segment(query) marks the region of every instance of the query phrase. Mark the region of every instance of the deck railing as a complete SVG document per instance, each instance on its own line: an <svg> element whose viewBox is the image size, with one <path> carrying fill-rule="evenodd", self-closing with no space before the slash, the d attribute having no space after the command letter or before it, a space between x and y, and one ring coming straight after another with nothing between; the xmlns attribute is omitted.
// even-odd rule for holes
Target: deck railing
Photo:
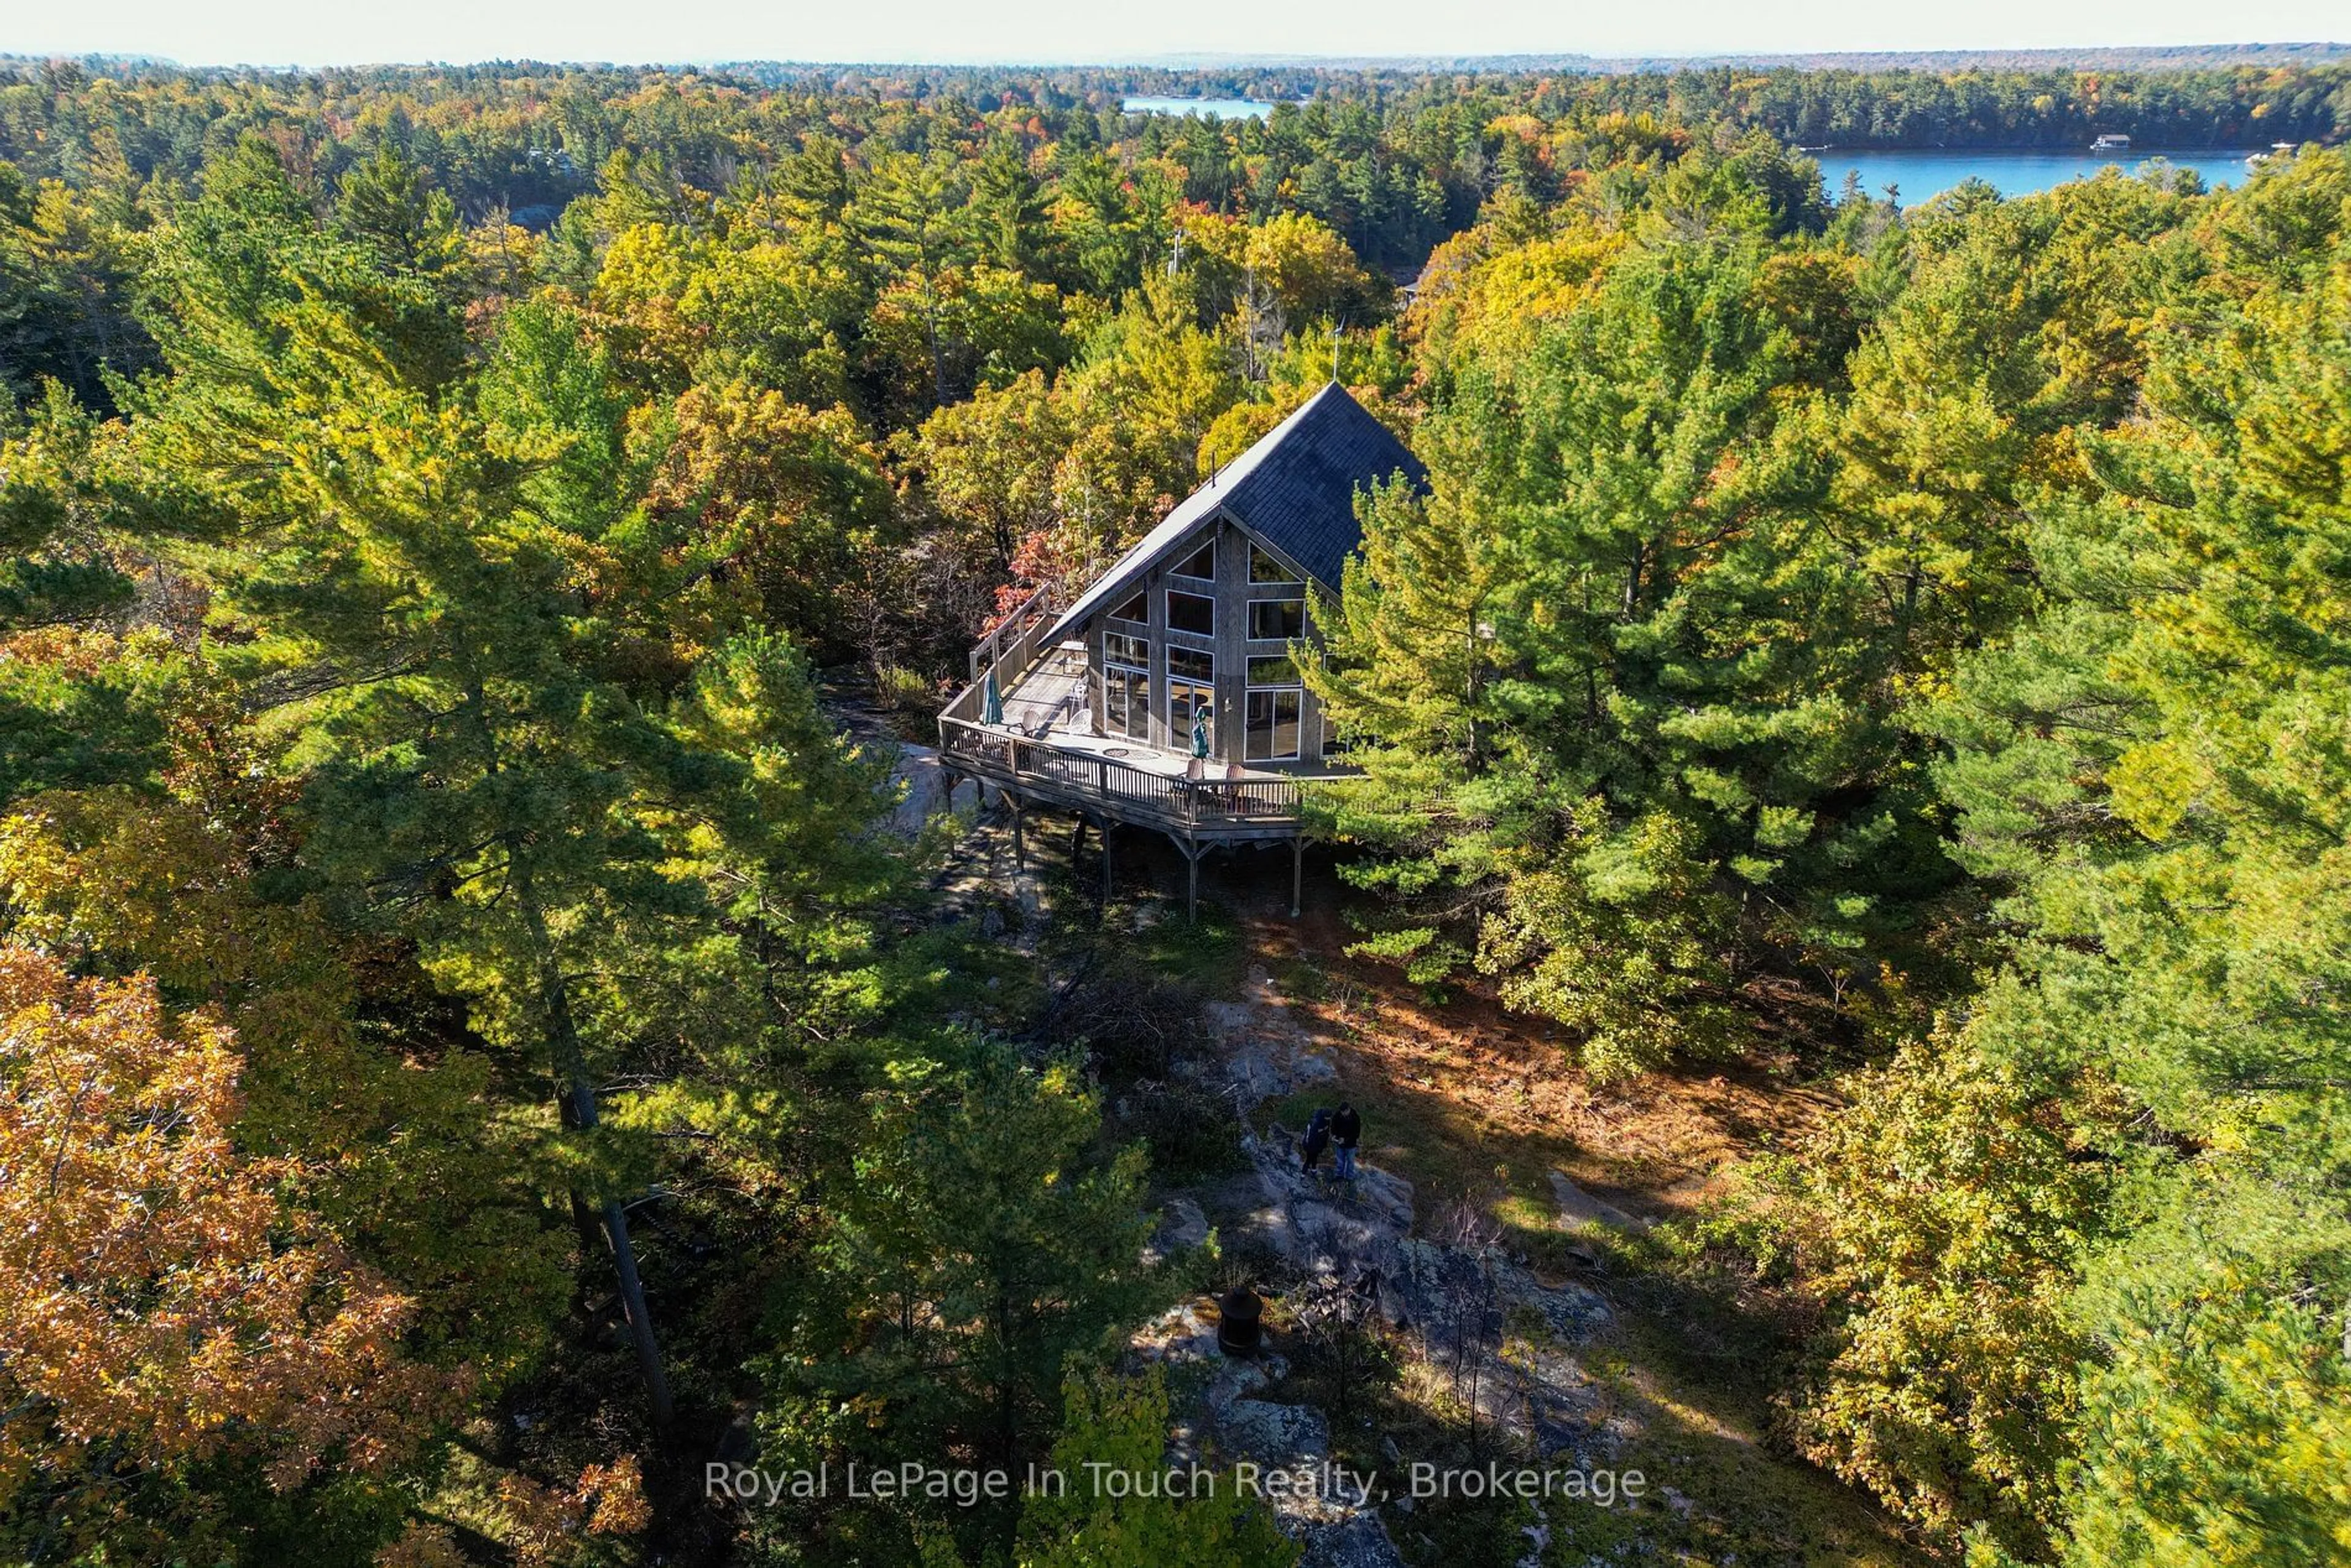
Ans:
<svg viewBox="0 0 2351 1568"><path fill-rule="evenodd" d="M1036 657L1040 639L1052 617L1052 601L1050 587L1039 587L968 652L969 679L977 685L989 668L999 670L999 685L1018 677Z"/></svg>
<svg viewBox="0 0 2351 1568"><path fill-rule="evenodd" d="M1299 784L1289 779L1186 778L1161 773L1087 750L1061 747L950 716L941 717L943 753L952 767L1072 805L1099 807L1116 815L1169 825L1210 830L1272 826L1296 822L1299 816Z"/></svg>

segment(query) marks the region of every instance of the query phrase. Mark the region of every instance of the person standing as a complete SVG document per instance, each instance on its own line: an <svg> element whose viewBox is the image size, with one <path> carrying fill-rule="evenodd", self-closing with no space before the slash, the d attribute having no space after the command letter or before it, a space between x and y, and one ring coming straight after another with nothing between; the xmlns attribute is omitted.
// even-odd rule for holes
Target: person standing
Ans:
<svg viewBox="0 0 2351 1568"><path fill-rule="evenodd" d="M1328 1106L1317 1108L1311 1117L1304 1136L1302 1149L1302 1173L1310 1175L1313 1173L1322 1153L1330 1140L1332 1113Z"/></svg>
<svg viewBox="0 0 2351 1568"><path fill-rule="evenodd" d="M1331 1123L1331 1136L1335 1151L1336 1173L1341 1181L1352 1181L1355 1173L1355 1154L1361 1133L1361 1118L1350 1102L1343 1101Z"/></svg>

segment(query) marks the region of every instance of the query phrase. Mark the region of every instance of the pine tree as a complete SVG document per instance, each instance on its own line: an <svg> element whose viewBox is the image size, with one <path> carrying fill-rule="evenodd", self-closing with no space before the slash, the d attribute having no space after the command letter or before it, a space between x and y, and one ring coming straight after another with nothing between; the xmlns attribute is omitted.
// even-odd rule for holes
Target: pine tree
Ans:
<svg viewBox="0 0 2351 1568"><path fill-rule="evenodd" d="M1132 1322L1159 1287L1139 1259L1151 1222L1141 1207L1144 1155L1132 1148L1102 1162L1089 1155L1100 1129L1099 1105L1069 1062L1032 1070L1005 1045L975 1042L967 1065L881 1096L852 1178L831 1196L832 1228L822 1252L841 1305L809 1327L829 1322L855 1356L826 1365L825 1384L886 1403L897 1430L954 1436L1001 1466L1036 1456L1071 1359L1098 1354L1117 1326Z"/></svg>
<svg viewBox="0 0 2351 1568"><path fill-rule="evenodd" d="M1761 965L1800 967L1840 988L1864 970L1881 897L1930 889L1946 875L1890 710L1901 647L1865 570L1817 526L1829 466L1821 444L1823 364L1806 351L1819 308L1751 237L1625 252L1561 315L1516 332L1466 332L1447 400L1421 431L1436 492L1425 508L1396 501L1370 508L1364 563L1348 578L1330 666L1317 678L1343 732L1366 737L1364 782L1336 790L1336 821L1405 856L1360 873L1413 894L1436 923L1410 919L1373 945L1436 975L1463 956L1499 978L1504 999L1573 1025L1592 1066L1619 1072L1732 1039L1738 991Z"/></svg>
<svg viewBox="0 0 2351 1568"><path fill-rule="evenodd" d="M1238 1568L1289 1568L1301 1557L1301 1546L1280 1535L1267 1510L1235 1487L1220 1485L1211 1495L1178 1500L1155 1482L1168 1470L1165 1442L1171 1409L1164 1375L1156 1368L1136 1376L1072 1376L1067 1384L1065 1428L1051 1451L1051 1468L1070 1479L1068 1492L1034 1496L1023 1510L1018 1560L1022 1568L1152 1568L1164 1563L1217 1563ZM1106 1477L1124 1479L1136 1495L1116 1496Z"/></svg>
<svg viewBox="0 0 2351 1568"><path fill-rule="evenodd" d="M1937 1074L2005 1086L1994 1122L1970 1140L1919 1125L1941 1149L1935 1207L1991 1215L2019 1260L2003 1280L1978 1280L1982 1251L1913 1229L1914 1157L1865 1158L1817 1220L1866 1243L1853 1258L1866 1271L1908 1251L1923 1268L1839 1292L1832 1335L1844 1346L1801 1416L1856 1458L1884 1424L1850 1357L1933 1324L1921 1301L1970 1300L1977 1323L2008 1318L2041 1373L2022 1385L1989 1367L1948 1377L1931 1399L1950 1445L1876 1448L1890 1494L1938 1488L1938 1464L1995 1472L2062 1422L2063 1448L2010 1473L2008 1495L1978 1504L1984 1550L2081 1564L2283 1564L2325 1559L2351 1538L2344 1325L2351 1306L2351 1209L2345 1206L2351 1043L2337 1000L2351 975L2351 883L2346 880L2345 727L2351 709L2343 549L2351 266L2338 226L2327 271L2231 271L2148 339L2148 380L2138 416L2111 432L2074 432L2089 483L2043 486L2022 535L2047 605L2002 643L1967 654L1922 722L1952 747L1938 782L1959 813L1955 852L2007 897L2001 912L2021 938L2010 970L1972 1000L1950 1061L1914 1067L1917 1089ZM2222 204L2219 233L2286 193L2273 188ZM2017 1155L2045 1166L2062 1151L2066 1169L2018 1186ZM2056 1539L2047 1547L2011 1527L2021 1504ZM2329 159L2293 173L2324 190L2343 177Z"/></svg>

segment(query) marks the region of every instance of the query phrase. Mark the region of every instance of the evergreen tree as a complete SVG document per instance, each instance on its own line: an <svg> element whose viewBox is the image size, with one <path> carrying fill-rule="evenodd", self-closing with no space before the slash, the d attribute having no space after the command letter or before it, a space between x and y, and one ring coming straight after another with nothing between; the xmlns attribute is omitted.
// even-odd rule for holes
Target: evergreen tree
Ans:
<svg viewBox="0 0 2351 1568"><path fill-rule="evenodd" d="M1917 1273L1841 1293L1832 1336L1853 1350L1909 1332L1920 1298L2029 1301L2033 1385L2003 1385L1988 1368L1953 1378L1935 1401L1978 1430L1932 1458L1889 1445L1891 1493L1931 1495L1945 1461L1981 1475L2061 1422L2064 1440L1978 1511L1994 1545L2036 1559L2044 1549L2007 1524L2022 1502L2069 1563L2281 1564L2323 1559L2351 1536L2342 1330L2351 1305L2351 1212L2343 1202L2350 1040L2338 1005L2347 956L2341 735L2346 708L2342 429L2351 396L2344 285L2351 273L2339 234L2327 278L2231 276L2153 340L2145 413L2110 434L2076 433L2094 493L2044 489L2023 538L2049 602L2007 641L1967 656L1925 721L1954 748L1938 781L1959 812L1957 852L1971 871L2010 892L2003 913L2022 936L2011 970L1971 1002L1954 1062L1916 1068L2009 1085L1994 1129L1952 1145L1935 1178L1944 1209L1996 1213L2020 1261L1989 1294L1970 1281L1981 1254L1917 1234ZM1905 1232L1914 1161L1867 1156L1815 1219L1849 1234ZM1883 1427L1848 1367L1832 1370L1803 1414L1855 1459ZM2017 1153L2032 1145L2090 1171L2017 1184ZM2339 180L2323 162L2295 179Z"/></svg>
<svg viewBox="0 0 2351 1568"><path fill-rule="evenodd" d="M1162 1563L1219 1563L1240 1568L1287 1568L1298 1561L1301 1548L1279 1533L1268 1511L1236 1488L1220 1484L1212 1496L1177 1500L1154 1482L1168 1469L1165 1452L1170 1405L1163 1373L1155 1369L1134 1377L1071 1377L1066 1389L1066 1423L1051 1452L1051 1469L1071 1479L1067 1493L1033 1497L1023 1510L1018 1560L1023 1568L1150 1568ZM1103 1477L1120 1477L1140 1495L1117 1496Z"/></svg>
<svg viewBox="0 0 2351 1568"><path fill-rule="evenodd" d="M838 1304L807 1332L838 1333L855 1355L825 1367L825 1385L883 1403L894 1430L969 1442L992 1463L1010 1465L1037 1456L1070 1360L1094 1354L1155 1295L1159 1284L1139 1260L1151 1222L1141 1207L1143 1157L1138 1148L1099 1161L1090 1155L1101 1124L1097 1102L1068 1062L1032 1070L1003 1045L975 1042L966 1065L881 1094L853 1176L831 1197L831 1231L822 1251Z"/></svg>
<svg viewBox="0 0 2351 1568"><path fill-rule="evenodd" d="M1402 857L1358 874L1410 894L1445 918L1385 933L1370 946L1436 976L1461 957L1497 976L1505 999L1573 1025L1592 1066L1618 1072L1732 1039L1738 993L1763 965L1799 966L1841 986L1862 971L1887 895L1919 896L1945 876L1918 783L1890 712L1902 647L1865 570L1818 527L1828 466L1820 441L1825 363L1809 354L1813 304L1776 286L1785 267L1757 241L1729 240L1628 251L1562 314L1456 364L1454 393L1421 431L1437 493L1424 507L1398 497L1370 508L1364 561L1350 572L1326 669L1315 676L1342 730L1357 739L1365 779L1335 791L1337 821Z"/></svg>

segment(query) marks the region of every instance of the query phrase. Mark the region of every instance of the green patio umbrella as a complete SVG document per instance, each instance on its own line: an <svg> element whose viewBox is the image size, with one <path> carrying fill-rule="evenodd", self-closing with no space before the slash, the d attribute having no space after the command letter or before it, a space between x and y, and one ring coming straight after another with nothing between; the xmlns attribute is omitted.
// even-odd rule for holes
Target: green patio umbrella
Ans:
<svg viewBox="0 0 2351 1568"><path fill-rule="evenodd" d="M998 726L1005 722L1002 698L995 669L991 668L986 675L983 696L982 723L991 726Z"/></svg>
<svg viewBox="0 0 2351 1568"><path fill-rule="evenodd" d="M1205 759L1210 756L1210 744L1207 726L1213 711L1212 707L1204 706L1196 710L1192 724L1190 742L1190 754L1194 758Z"/></svg>

